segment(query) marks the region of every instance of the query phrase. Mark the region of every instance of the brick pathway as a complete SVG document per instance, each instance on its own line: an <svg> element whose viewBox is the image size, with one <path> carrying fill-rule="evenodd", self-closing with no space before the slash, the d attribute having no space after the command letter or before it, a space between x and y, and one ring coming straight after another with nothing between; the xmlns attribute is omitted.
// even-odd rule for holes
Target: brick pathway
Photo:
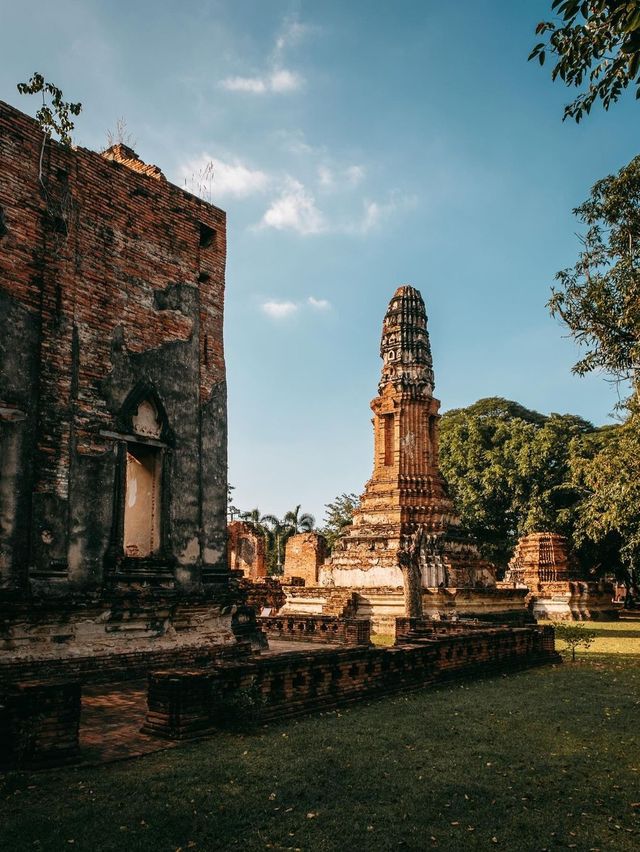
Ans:
<svg viewBox="0 0 640 852"><path fill-rule="evenodd" d="M80 730L81 764L98 764L142 755L179 746L180 741L168 741L139 732L146 714L147 679L82 687L82 712ZM331 646L316 643L280 640L270 640L270 650L262 653L269 656L292 651L318 651Z"/></svg>
<svg viewBox="0 0 640 852"><path fill-rule="evenodd" d="M88 764L104 763L145 754L174 747L180 743L148 736L140 732L146 713L146 680L132 682L116 683L97 686L84 686L82 694L82 711L80 731L81 762Z"/></svg>

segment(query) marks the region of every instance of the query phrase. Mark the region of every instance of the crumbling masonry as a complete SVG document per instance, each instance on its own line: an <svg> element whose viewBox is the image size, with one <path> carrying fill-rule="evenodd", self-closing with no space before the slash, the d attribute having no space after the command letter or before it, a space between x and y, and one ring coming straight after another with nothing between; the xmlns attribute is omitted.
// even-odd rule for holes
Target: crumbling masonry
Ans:
<svg viewBox="0 0 640 852"><path fill-rule="evenodd" d="M78 643L109 647L119 638L153 639L171 630L176 605L183 604L180 626L187 634L195 622L183 603L193 595L208 602L195 620L206 621L207 640L232 641L226 610L234 598L226 556L226 390L222 332L226 235L225 212L168 183L159 168L143 163L130 148L116 144L101 155L47 141L34 120L0 102L0 612L3 629L0 647L11 652L43 646L59 652Z"/></svg>

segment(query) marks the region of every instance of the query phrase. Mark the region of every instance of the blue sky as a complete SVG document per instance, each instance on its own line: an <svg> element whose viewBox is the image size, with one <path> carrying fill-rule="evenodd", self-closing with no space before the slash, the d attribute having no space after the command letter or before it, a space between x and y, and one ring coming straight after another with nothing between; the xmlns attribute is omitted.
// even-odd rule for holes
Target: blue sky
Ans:
<svg viewBox="0 0 640 852"><path fill-rule="evenodd" d="M230 471L237 506L281 514L298 503L321 518L324 504L343 491L361 491L373 465L369 402L377 390L380 326L389 298L398 284L411 283L422 291L429 316L438 397L444 410L498 394L544 412L571 412L604 424L617 399L617 390L598 375L581 380L570 373L578 351L545 307L555 271L574 262L579 246L571 210L585 198L594 181L626 164L636 154L639 108L629 96L607 114L598 107L581 126L562 121L562 108L572 93L550 80L549 69L526 62L537 22L546 16L550 2L501 0L383 0L241 0L32 2L27 5L0 0L0 97L32 114L37 105L16 93L15 84L39 70L85 107L77 122L76 143L98 150L106 145L106 133L123 116L142 159L158 164L170 179L200 193L228 212L229 232L225 339L229 387Z"/></svg>

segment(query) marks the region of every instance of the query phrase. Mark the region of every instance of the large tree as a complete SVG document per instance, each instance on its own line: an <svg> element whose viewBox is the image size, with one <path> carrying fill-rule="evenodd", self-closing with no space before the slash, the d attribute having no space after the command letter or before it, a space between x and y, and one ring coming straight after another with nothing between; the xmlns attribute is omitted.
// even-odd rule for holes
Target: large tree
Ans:
<svg viewBox="0 0 640 852"><path fill-rule="evenodd" d="M587 229L582 239L582 250L574 267L560 271L556 276L559 286L555 288L549 304L553 313L561 317L577 341L588 350L574 368L575 372L583 374L593 370L603 370L618 380L630 381L637 386L640 363L640 156L635 158L616 175L609 176L595 183L588 199L573 212Z"/></svg>
<svg viewBox="0 0 640 852"><path fill-rule="evenodd" d="M440 432L440 454L441 466L465 525L477 538L485 556L499 565L506 566L518 537L529 532L549 530L572 535L579 494L571 479L570 468L576 440L593 431L593 426L578 416L553 414L547 417L501 397L481 400L466 408L451 410L442 416Z"/></svg>
<svg viewBox="0 0 640 852"><path fill-rule="evenodd" d="M535 32L546 39L535 45L529 57L543 64L548 54L556 58L552 73L552 80L561 79L567 86L586 89L564 108L564 118L573 117L578 123L584 114L588 114L596 101L600 100L605 109L618 100L624 90L630 85L636 86L636 98L640 98L640 3L636 0L553 0L550 10L556 14L556 19L539 22Z"/></svg>

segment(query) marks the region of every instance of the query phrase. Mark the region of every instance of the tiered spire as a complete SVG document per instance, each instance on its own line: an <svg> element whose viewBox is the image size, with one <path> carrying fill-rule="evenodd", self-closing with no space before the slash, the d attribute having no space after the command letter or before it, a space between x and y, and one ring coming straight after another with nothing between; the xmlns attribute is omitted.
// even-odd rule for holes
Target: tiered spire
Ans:
<svg viewBox="0 0 640 852"><path fill-rule="evenodd" d="M425 306L420 292L412 286L401 286L396 291L389 305L383 323L380 352L383 363L381 378L379 385L379 394L383 393L385 387L390 384L398 391L408 390L417 396L432 396L435 385Z"/></svg>

